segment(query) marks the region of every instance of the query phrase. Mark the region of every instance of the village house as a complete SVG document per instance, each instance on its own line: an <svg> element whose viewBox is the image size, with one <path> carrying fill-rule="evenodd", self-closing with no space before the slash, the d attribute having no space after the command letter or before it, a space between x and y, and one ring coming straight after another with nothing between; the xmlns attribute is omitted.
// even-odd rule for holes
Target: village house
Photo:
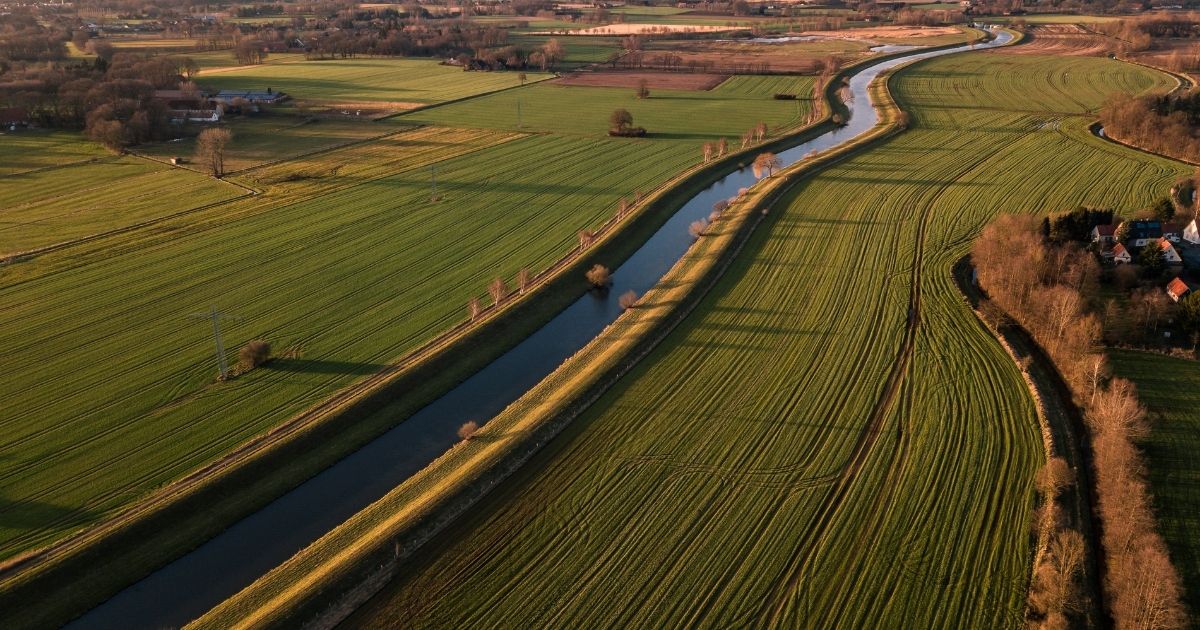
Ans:
<svg viewBox="0 0 1200 630"><path fill-rule="evenodd" d="M265 92L261 91L222 90L212 97L215 100L225 104L229 104L236 99L243 99L248 102L254 104L273 104L281 102L289 98L284 92L275 92L271 88L267 88Z"/></svg>
<svg viewBox="0 0 1200 630"><path fill-rule="evenodd" d="M1098 225L1094 227L1091 233L1091 238L1092 242L1102 245L1110 244L1115 241L1116 226L1110 224L1108 225Z"/></svg>
<svg viewBox="0 0 1200 630"><path fill-rule="evenodd" d="M1135 220L1122 222L1115 231L1122 236L1122 242L1128 246L1137 247L1142 247L1162 237L1162 223L1157 220Z"/></svg>
<svg viewBox="0 0 1200 630"><path fill-rule="evenodd" d="M1128 264L1132 262L1132 257L1126 247L1122 244L1118 243L1112 250L1112 258L1114 263L1119 264Z"/></svg>
<svg viewBox="0 0 1200 630"><path fill-rule="evenodd" d="M1197 225L1197 220L1193 219L1184 229L1182 236L1183 240L1195 244L1200 244L1200 226Z"/></svg>
<svg viewBox="0 0 1200 630"><path fill-rule="evenodd" d="M14 108L0 108L0 130L15 131L29 126L29 118L28 111L23 108L12 107Z"/></svg>
<svg viewBox="0 0 1200 630"><path fill-rule="evenodd" d="M1168 283L1166 290L1167 294L1173 301L1178 302L1191 293L1192 289L1181 277L1176 277Z"/></svg>
<svg viewBox="0 0 1200 630"><path fill-rule="evenodd" d="M1167 238L1163 237L1158 239L1155 241L1162 250L1165 261L1169 264L1182 264L1182 259L1173 245Z"/></svg>
<svg viewBox="0 0 1200 630"><path fill-rule="evenodd" d="M1178 223L1164 223L1162 226L1162 237L1173 243L1180 243L1183 229Z"/></svg>
<svg viewBox="0 0 1200 630"><path fill-rule="evenodd" d="M167 105L170 122L174 124L193 123L214 123L219 122L224 114L223 106L215 100L210 98L202 91L164 90L155 90L152 98Z"/></svg>

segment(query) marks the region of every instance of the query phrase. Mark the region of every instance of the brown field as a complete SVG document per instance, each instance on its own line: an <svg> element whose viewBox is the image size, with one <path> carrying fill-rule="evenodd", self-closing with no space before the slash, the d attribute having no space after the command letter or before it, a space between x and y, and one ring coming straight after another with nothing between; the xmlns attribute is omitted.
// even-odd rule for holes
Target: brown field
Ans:
<svg viewBox="0 0 1200 630"><path fill-rule="evenodd" d="M997 50L1001 54L1024 55L1102 56L1107 54L1111 48L1111 41L1103 35L1092 32L1076 24L1046 24L1032 27L1029 32L1030 38L1019 46L1004 47Z"/></svg>
<svg viewBox="0 0 1200 630"><path fill-rule="evenodd" d="M818 31L805 31L802 35L825 37L835 39L860 39L864 40L879 39L910 39L956 35L961 32L958 28L951 26L930 27L920 26L881 26L877 27L858 28L842 30Z"/></svg>
<svg viewBox="0 0 1200 630"><path fill-rule="evenodd" d="M574 86L635 88L644 80L650 89L707 91L718 85L729 76L718 74L667 72L608 71L600 72L579 72L568 74L550 82L556 84Z"/></svg>
<svg viewBox="0 0 1200 630"><path fill-rule="evenodd" d="M848 61L871 55L869 45L860 41L840 39L777 44L758 44L745 42L700 40L653 43L645 53L647 60L666 52L681 57L683 68L694 64L713 73L735 74L746 72L759 72L764 63L771 73L812 73L818 70L823 59L832 55Z"/></svg>
<svg viewBox="0 0 1200 630"><path fill-rule="evenodd" d="M551 34L564 35L620 35L643 34L687 33L705 33L750 30L748 26L701 25L687 24L626 24L612 24L582 29L552 31Z"/></svg>

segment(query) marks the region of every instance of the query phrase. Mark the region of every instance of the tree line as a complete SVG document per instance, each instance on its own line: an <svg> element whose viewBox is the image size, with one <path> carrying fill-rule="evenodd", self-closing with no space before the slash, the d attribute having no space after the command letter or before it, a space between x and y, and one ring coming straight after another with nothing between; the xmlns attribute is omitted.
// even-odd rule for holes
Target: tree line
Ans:
<svg viewBox="0 0 1200 630"><path fill-rule="evenodd" d="M1100 120L1106 135L1114 139L1154 152L1175 158L1193 162L1200 162L1200 138L1196 137L1195 132L1200 121L1200 95L1187 95L1175 97L1145 97L1137 98L1120 95L1111 96L1100 111Z"/></svg>
<svg viewBox="0 0 1200 630"><path fill-rule="evenodd" d="M1146 410L1140 403L1133 382L1111 375L1101 343L1102 324L1092 305L1097 304L1099 268L1095 258L1075 243L1057 244L1043 239L1036 219L1005 214L988 225L974 244L971 258L991 305L984 310L997 319L1007 316L1026 329L1049 356L1071 390L1076 404L1082 409L1091 444L1105 563L1105 589L1109 611L1118 628L1170 629L1187 627L1188 620L1182 600L1182 581L1156 528L1145 462L1135 442L1149 432ZM1067 618L1079 603L1077 585L1056 566L1038 567L1030 601L1039 626L1050 628L1066 627ZM1062 553L1073 554L1072 532L1061 527L1052 539ZM1051 549L1047 562L1059 564L1055 549ZM1044 473L1045 477L1063 478L1061 474ZM1043 482L1043 486L1054 487L1059 483Z"/></svg>

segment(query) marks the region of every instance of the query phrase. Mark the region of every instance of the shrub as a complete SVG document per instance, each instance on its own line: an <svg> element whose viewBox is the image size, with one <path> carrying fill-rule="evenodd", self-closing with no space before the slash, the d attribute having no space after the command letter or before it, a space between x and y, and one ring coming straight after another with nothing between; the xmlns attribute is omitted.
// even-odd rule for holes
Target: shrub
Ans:
<svg viewBox="0 0 1200 630"><path fill-rule="evenodd" d="M608 286L611 282L611 271L606 267L599 264L594 264L586 273L586 277L589 283L598 288L603 288Z"/></svg>
<svg viewBox="0 0 1200 630"><path fill-rule="evenodd" d="M466 441L472 439L477 432L479 427L475 421L469 421L461 425L457 431L457 434L460 439Z"/></svg>
<svg viewBox="0 0 1200 630"><path fill-rule="evenodd" d="M264 364L270 359L271 351L271 346L269 342L262 340L253 340L246 343L239 351L239 366L242 371L249 371Z"/></svg>
<svg viewBox="0 0 1200 630"><path fill-rule="evenodd" d="M618 303L621 308L626 310L634 307L638 300L638 296L636 292L631 289L620 296Z"/></svg>

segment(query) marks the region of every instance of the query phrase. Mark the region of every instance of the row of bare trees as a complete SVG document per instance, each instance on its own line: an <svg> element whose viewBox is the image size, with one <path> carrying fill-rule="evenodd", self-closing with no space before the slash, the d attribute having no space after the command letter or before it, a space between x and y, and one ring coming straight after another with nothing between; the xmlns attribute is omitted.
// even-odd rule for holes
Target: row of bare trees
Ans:
<svg viewBox="0 0 1200 630"><path fill-rule="evenodd" d="M1114 139L1157 153L1192 162L1200 162L1200 139L1193 134L1194 128L1189 122L1187 114L1182 111L1175 111L1161 116L1153 110L1151 98L1130 98L1126 96L1113 96L1100 111L1100 119L1106 135Z"/></svg>
<svg viewBox="0 0 1200 630"><path fill-rule="evenodd" d="M1096 297L1097 262L1074 245L1056 246L1044 241L1033 218L1002 215L986 227L971 252L980 282L992 301L1025 328L1054 361L1083 411L1091 439L1105 555L1105 586L1111 616L1119 629L1162 630L1187 627L1180 576L1170 561L1165 543L1157 532L1145 464L1135 442L1149 431L1146 413L1131 382L1111 375L1101 344L1101 323L1090 307ZM1045 566L1039 566L1030 601L1045 627L1061 627L1077 599L1071 595L1074 585L1071 570L1077 554L1075 532L1061 529L1052 536ZM1062 479L1066 475L1046 472L1044 476ZM1059 488L1060 480L1042 484Z"/></svg>

